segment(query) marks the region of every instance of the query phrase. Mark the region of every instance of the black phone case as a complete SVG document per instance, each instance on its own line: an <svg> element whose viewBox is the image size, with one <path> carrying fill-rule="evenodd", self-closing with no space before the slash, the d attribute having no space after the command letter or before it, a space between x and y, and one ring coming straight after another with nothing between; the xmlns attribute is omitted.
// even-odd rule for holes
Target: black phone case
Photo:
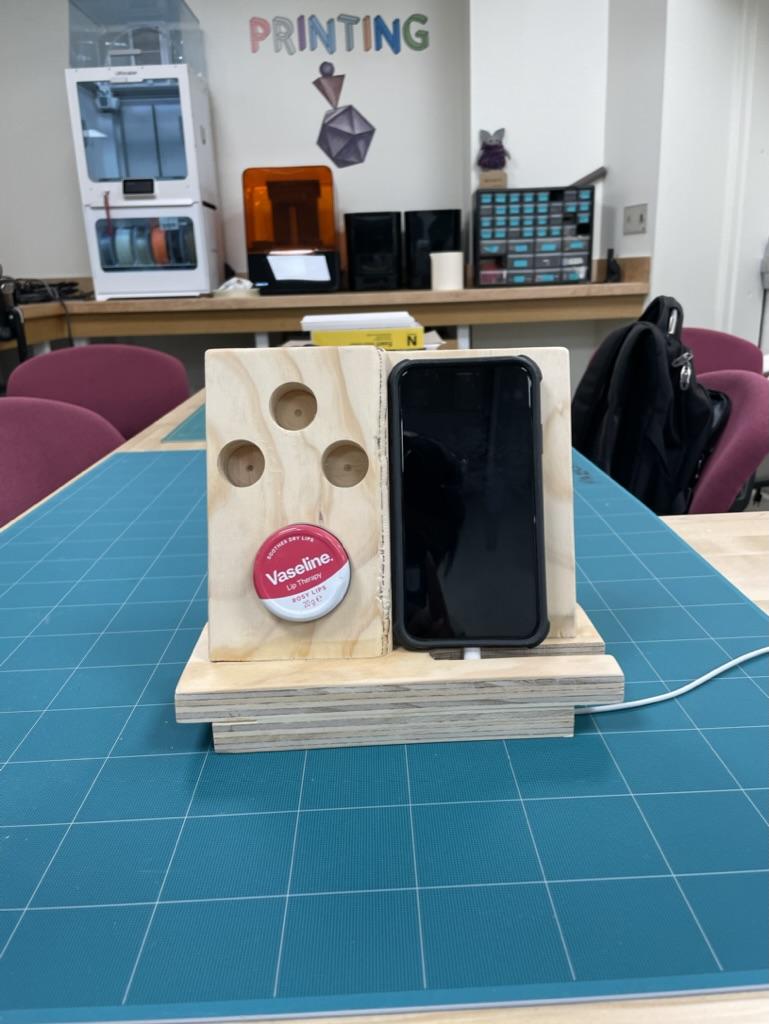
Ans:
<svg viewBox="0 0 769 1024"><path fill-rule="evenodd" d="M487 636L470 639L437 638L427 640L411 636L405 628L402 594L404 589L402 501L402 479L399 384L400 376L408 368L414 366L444 366L448 364L467 366L468 358L422 360L406 359L398 363L391 371L388 379L390 527L391 536L394 638L397 645L412 650L429 650L456 647L496 647L529 648L540 644L546 637L549 631L547 608L544 544L542 472L542 433L540 392L541 370L535 362L526 356L506 356L502 357L482 357L486 361L494 363L512 363L525 366L532 382L532 415L534 419L535 456L534 475L534 500L537 527L538 627L530 637L513 639L506 637Z"/></svg>

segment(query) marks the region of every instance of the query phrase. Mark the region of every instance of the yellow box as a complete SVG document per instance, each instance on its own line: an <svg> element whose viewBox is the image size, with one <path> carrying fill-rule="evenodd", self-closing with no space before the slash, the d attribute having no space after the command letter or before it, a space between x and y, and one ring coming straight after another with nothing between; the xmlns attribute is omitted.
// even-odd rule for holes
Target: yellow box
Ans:
<svg viewBox="0 0 769 1024"><path fill-rule="evenodd" d="M314 345L323 346L371 345L386 349L393 350L424 349L424 328L420 326L402 328L316 331L311 332L311 339Z"/></svg>

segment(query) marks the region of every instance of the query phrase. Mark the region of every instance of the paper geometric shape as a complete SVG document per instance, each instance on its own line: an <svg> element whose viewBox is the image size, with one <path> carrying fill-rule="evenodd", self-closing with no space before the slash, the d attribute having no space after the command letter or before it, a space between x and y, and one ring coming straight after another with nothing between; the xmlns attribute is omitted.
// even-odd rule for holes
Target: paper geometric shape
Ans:
<svg viewBox="0 0 769 1024"><path fill-rule="evenodd" d="M345 79L345 75L334 75L334 65L329 62L325 62L320 65L320 70L321 76L313 81L314 86L318 89L330 105L335 108L338 106L341 92Z"/></svg>
<svg viewBox="0 0 769 1024"><path fill-rule="evenodd" d="M365 159L375 131L374 126L353 106L347 105L330 111L324 116L323 123L317 141L319 146L334 163L339 168L362 163Z"/></svg>

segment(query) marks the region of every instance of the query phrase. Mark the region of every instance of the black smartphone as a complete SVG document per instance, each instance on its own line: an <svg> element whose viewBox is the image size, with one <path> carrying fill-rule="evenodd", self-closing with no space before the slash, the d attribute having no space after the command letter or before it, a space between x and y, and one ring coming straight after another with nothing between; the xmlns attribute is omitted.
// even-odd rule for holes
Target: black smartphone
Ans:
<svg viewBox="0 0 769 1024"><path fill-rule="evenodd" d="M532 360L521 356L403 360L389 376L389 432L394 631L397 644L412 649L460 646L535 646L548 632L544 563L540 394L541 371Z"/></svg>

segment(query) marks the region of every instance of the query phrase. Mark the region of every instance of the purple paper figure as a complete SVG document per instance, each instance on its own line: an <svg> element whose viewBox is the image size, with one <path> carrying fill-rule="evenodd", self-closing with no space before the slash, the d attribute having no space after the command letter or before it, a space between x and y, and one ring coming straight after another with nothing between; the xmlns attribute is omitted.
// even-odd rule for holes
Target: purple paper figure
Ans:
<svg viewBox="0 0 769 1024"><path fill-rule="evenodd" d="M506 163L510 156L504 145L505 128L500 128L492 134L484 130L480 130L480 149L477 160L478 166L483 170L499 170L504 169Z"/></svg>
<svg viewBox="0 0 769 1024"><path fill-rule="evenodd" d="M324 115L317 143L337 167L341 168L361 163L365 160L375 131L374 126L352 105L338 106L339 100L345 77L334 73L334 64L324 61L320 66L320 77L312 82L333 108Z"/></svg>

